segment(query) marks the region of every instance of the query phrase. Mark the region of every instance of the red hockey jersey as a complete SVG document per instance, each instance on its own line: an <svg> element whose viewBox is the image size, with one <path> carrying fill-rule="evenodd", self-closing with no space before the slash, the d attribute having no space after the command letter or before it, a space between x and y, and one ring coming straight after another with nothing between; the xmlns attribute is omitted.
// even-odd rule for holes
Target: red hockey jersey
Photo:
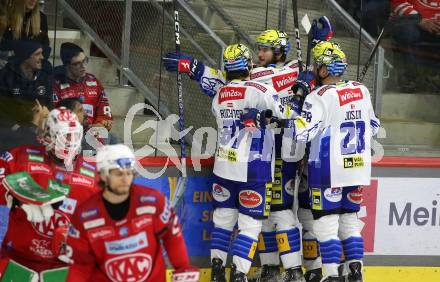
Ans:
<svg viewBox="0 0 440 282"><path fill-rule="evenodd" d="M77 209L72 219L72 223L67 242L73 253L74 264L70 268L67 281L112 281L116 282L131 281L147 281L156 282L165 281L166 269L162 252L161 241L173 266L177 269L189 265L189 260L180 226L165 196L156 190L149 188L133 185L130 192L130 200L128 213L124 219L115 222L107 213L101 194L97 194L90 198Z"/></svg>
<svg viewBox="0 0 440 282"><path fill-rule="evenodd" d="M391 0L391 9L393 14L397 16L409 15L414 14L419 14L425 19L436 19L440 22L440 0Z"/></svg>
<svg viewBox="0 0 440 282"><path fill-rule="evenodd" d="M49 179L55 179L61 183L70 185L70 190L68 196L55 212L50 221L41 223L32 223L27 221L25 212L20 208L15 208L10 212L7 232L2 245L1 256L10 258L26 266L39 272L43 270L66 265L58 260L56 255L52 252L51 247L54 231L57 227L69 224L72 215L76 207L83 201L100 190L97 187L98 175L95 171L95 166L86 162L80 157L76 160L74 170L69 172L61 165L57 165L47 154L44 146L20 146L4 152L0 155L0 204L6 205L5 196L6 191L1 182L6 175L17 172L27 171L41 187L47 187Z"/></svg>
<svg viewBox="0 0 440 282"><path fill-rule="evenodd" d="M102 85L94 75L90 74L88 74L79 82L73 81L64 76L56 76L53 85L53 100L56 107L60 100L68 98L79 98L82 102L83 107L87 118L87 122L89 125L99 123L105 121L112 121L112 115L107 96ZM109 131L111 128L111 122L107 128Z"/></svg>

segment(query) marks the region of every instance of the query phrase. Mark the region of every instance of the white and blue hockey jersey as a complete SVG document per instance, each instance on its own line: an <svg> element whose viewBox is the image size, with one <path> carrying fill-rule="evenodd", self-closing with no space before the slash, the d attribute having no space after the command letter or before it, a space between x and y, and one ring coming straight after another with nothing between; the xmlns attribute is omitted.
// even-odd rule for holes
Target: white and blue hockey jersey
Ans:
<svg viewBox="0 0 440 282"><path fill-rule="evenodd" d="M299 72L297 61L293 60L285 64L267 67L256 67L251 70L251 80L267 84L273 87L278 94L280 103L284 105L288 104L292 95L294 94L291 89L295 83ZM207 95L212 97L217 93L218 89L226 84L226 79L224 74L222 71L206 66L205 67L204 72L199 81L199 84L203 92Z"/></svg>
<svg viewBox="0 0 440 282"><path fill-rule="evenodd" d="M297 60L293 60L286 63L282 63L267 67L256 67L251 70L251 80L266 84L274 88L277 93L279 98L278 100L282 105L286 106L291 104L291 100L294 94L291 89L297 79L299 71ZM203 93L209 96L213 96L226 82L224 73L216 69L205 66L204 72L199 81L198 81ZM275 137L276 149L276 157L281 158L285 161L292 162L298 161L297 157L293 156L295 149L291 145L292 142L287 142L287 147L283 149L286 152L281 152L282 141L283 139L281 134L277 134Z"/></svg>
<svg viewBox="0 0 440 282"><path fill-rule="evenodd" d="M218 140L213 173L222 178L241 182L256 181L268 182L272 180L272 165L274 142L274 135L273 130L259 130L253 133L246 131L240 121L240 117L245 108L255 108L259 110L263 110L270 109L275 117L282 119L288 119L293 118L293 113L288 105L285 107L278 102L278 93L270 86L259 82L234 80L225 86L220 88L213 99L212 106L212 111L216 118L218 127Z"/></svg>
<svg viewBox="0 0 440 282"><path fill-rule="evenodd" d="M332 85L326 85L316 89L306 97L301 116L295 120L296 134L296 142L301 143L311 142L308 165L308 175L309 187L314 188L337 187L364 185L370 184L371 172L371 139L377 133L380 124L374 113L369 91L363 84L352 81L345 81Z"/></svg>

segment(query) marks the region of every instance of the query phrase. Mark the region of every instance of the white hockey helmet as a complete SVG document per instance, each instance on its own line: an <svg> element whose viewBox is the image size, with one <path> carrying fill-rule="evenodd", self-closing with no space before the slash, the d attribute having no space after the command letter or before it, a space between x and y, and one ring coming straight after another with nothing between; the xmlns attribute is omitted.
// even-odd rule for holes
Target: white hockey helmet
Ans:
<svg viewBox="0 0 440 282"><path fill-rule="evenodd" d="M52 151L57 158L67 161L71 161L80 153L83 134L83 128L78 119L75 113L72 112L64 107L60 107L50 111L44 125L43 129L42 144L46 146L46 151Z"/></svg>
<svg viewBox="0 0 440 282"><path fill-rule="evenodd" d="M111 169L124 169L129 168L134 169L135 159L134 153L132 151L129 147L123 144L116 144L114 145L105 145L98 149L96 158L97 166L98 171L103 172L106 176L108 173Z"/></svg>

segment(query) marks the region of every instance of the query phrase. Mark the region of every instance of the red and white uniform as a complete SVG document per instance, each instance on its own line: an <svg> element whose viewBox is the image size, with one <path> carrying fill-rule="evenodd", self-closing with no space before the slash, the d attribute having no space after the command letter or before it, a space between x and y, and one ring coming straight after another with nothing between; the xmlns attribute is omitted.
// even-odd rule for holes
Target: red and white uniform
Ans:
<svg viewBox="0 0 440 282"><path fill-rule="evenodd" d="M47 154L44 146L35 146L30 145L17 147L5 152L0 155L0 205L6 205L5 198L6 191L1 182L3 178L9 174L24 171L28 172L41 187L47 187L49 179L54 179L61 183L70 185L70 192L64 202L55 210L50 222L36 223L28 222L25 211L17 207L11 210L9 217L8 228L1 248L1 257L11 259L38 272L48 269L65 266L51 250L54 231L57 227L68 225L75 208L84 200L99 191L96 185L98 178L94 166L86 162L80 157L76 160L73 171L68 171L62 166L55 163Z"/></svg>
<svg viewBox="0 0 440 282"><path fill-rule="evenodd" d="M131 281L165 281L166 267L164 261L161 241L173 266L177 270L189 266L189 260L180 226L165 196L156 190L144 187L133 185L130 192L130 200L128 214L121 220L115 221L109 215L105 207L101 194L94 195L79 207L72 218L72 227L69 231L67 243L71 248L74 262L69 271L67 281L79 282L84 281L112 281L116 282Z"/></svg>
<svg viewBox="0 0 440 282"><path fill-rule="evenodd" d="M53 99L55 106L58 106L59 101L68 98L79 98L81 101L87 118L87 122L89 125L99 123L106 121L112 121L112 116L110 107L107 96L102 85L94 75L87 73L85 77L79 82L72 81L63 75L61 76L56 76L53 85ZM106 129L111 130L111 122L110 123L110 128Z"/></svg>
<svg viewBox="0 0 440 282"><path fill-rule="evenodd" d="M393 14L397 16L401 16L415 14L420 14L423 19L436 19L440 22L440 0L391 0L391 9Z"/></svg>

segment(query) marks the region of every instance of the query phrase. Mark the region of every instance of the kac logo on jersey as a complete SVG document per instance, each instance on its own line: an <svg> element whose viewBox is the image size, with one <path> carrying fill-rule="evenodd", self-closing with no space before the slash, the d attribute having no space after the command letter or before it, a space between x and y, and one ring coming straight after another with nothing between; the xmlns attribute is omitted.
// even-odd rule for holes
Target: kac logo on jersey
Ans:
<svg viewBox="0 0 440 282"><path fill-rule="evenodd" d="M146 232L142 232L138 234L128 237L124 239L114 241L106 242L105 243L106 252L109 254L125 254L135 252L141 249L148 247L148 244Z"/></svg>
<svg viewBox="0 0 440 282"><path fill-rule="evenodd" d="M50 219L50 220L46 222L46 221L39 223L32 223L32 225L35 231L42 236L49 238L52 238L54 234L54 230L58 227L64 226L68 226L70 222L68 218L61 212L57 210L55 210L53 215Z"/></svg>
<svg viewBox="0 0 440 282"><path fill-rule="evenodd" d="M149 276L152 270L152 259L150 255L141 253L137 253L133 254L130 254L113 258L105 262L105 270L107 275L113 282L132 281L145 281Z"/></svg>

